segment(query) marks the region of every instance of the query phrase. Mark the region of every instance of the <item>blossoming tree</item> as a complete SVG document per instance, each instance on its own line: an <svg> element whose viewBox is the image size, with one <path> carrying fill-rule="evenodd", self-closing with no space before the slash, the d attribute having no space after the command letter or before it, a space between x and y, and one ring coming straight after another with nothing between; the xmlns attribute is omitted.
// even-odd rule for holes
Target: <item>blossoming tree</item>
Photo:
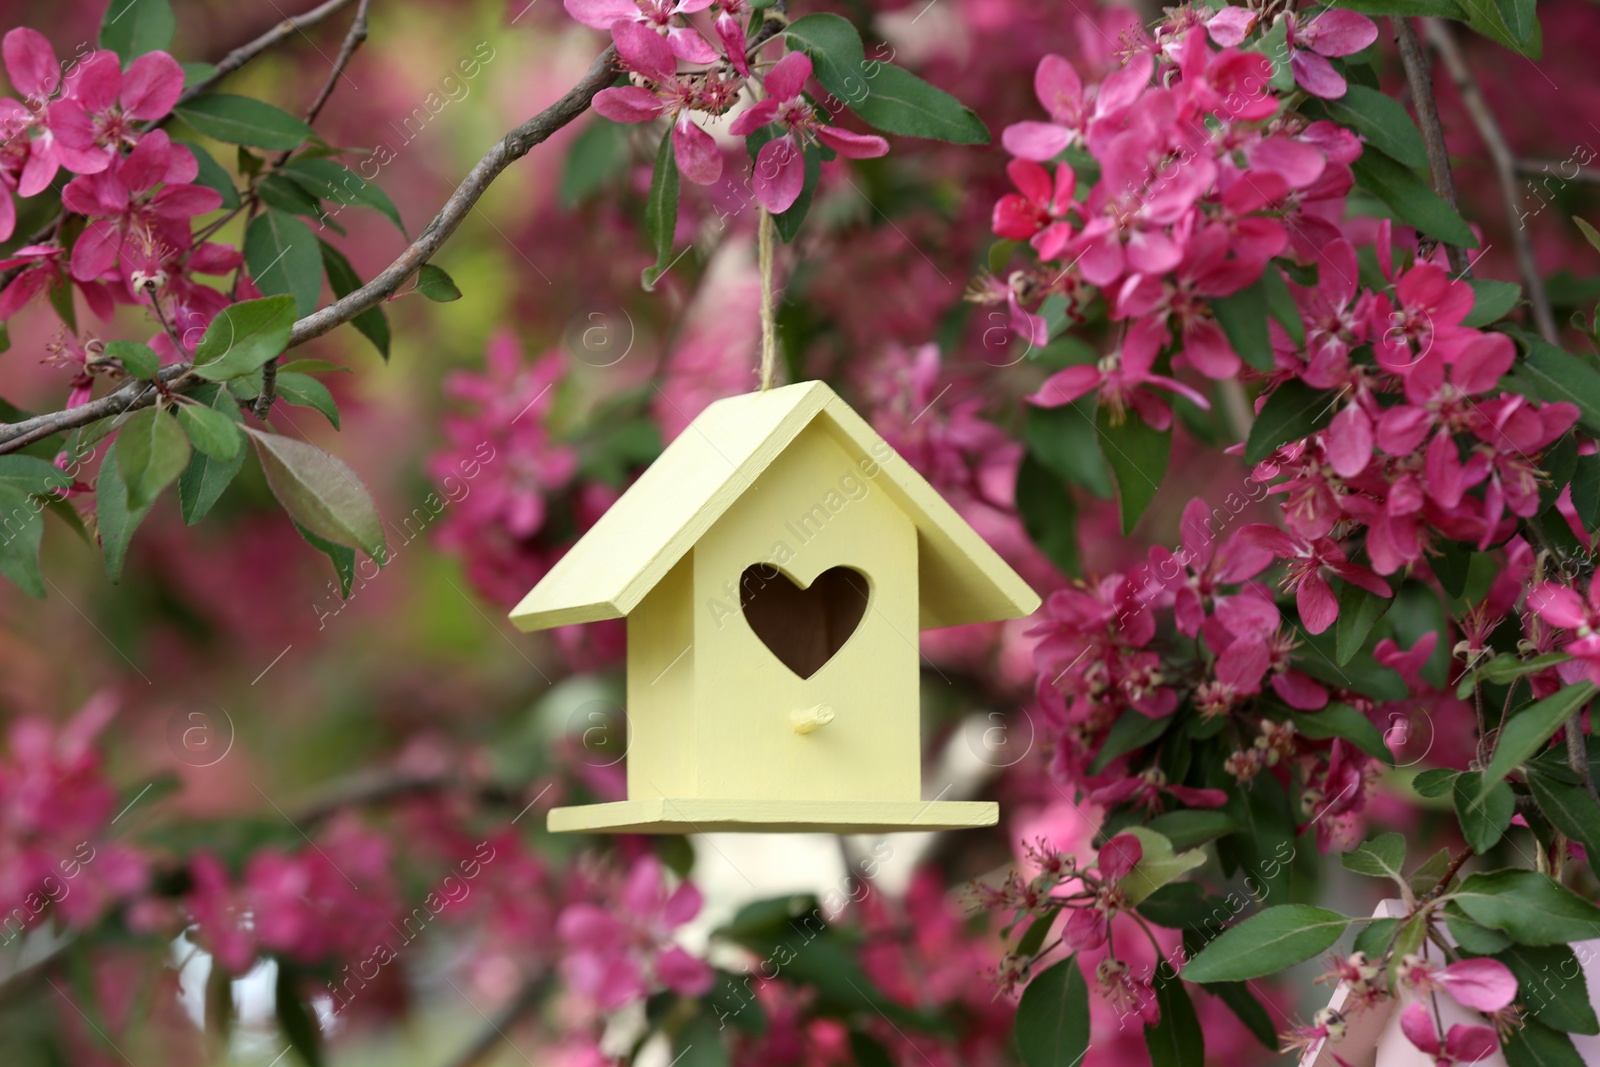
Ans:
<svg viewBox="0 0 1600 1067"><path fill-rule="evenodd" d="M619 678L621 630L561 631L513 664L535 668L472 737L400 724L303 805L281 806L260 786L224 815L131 788L106 763L119 696L101 691L71 714L14 716L0 773L0 1044L9 1062L343 1062L379 1025L471 1005L487 1027L439 1062L481 1064L511 1050L536 1063L1204 1065L1314 1049L1340 1063L1371 1052L1340 1045L1361 1018L1391 1012L1406 1042L1439 1064L1577 1065L1599 1026L1575 943L1600 938L1600 798L1589 708L1600 681L1600 586L1591 579L1600 508L1600 234L1582 218L1594 152L1543 163L1498 119L1510 99L1529 128L1561 111L1600 122L1577 48L1600 18L1576 0L1361 0L1064 11L1042 0L846 5L846 13L761 0L565 0L564 11L494 10L500 46L531 22L593 52L578 82L505 134L409 227L390 193L393 150L328 132L384 4L328 0L205 62L180 63L169 0L111 0L91 44L62 59L66 34L11 27L0 50L13 95L0 102L0 315L57 376L8 390L0 421L0 572L22 596L63 598L44 536L93 544L109 583L149 581L211 625L219 585L251 583L243 629L288 595L296 552L332 564L317 630L399 564L413 522L462 567L480 618L519 598L710 399L750 389L763 336L792 378L826 376L1046 597L1034 620L927 634L929 768L964 746L980 765L959 784L1003 802L1002 827L940 838L894 878L892 842L844 843L843 879L824 893L752 900L708 923L693 841L635 836L558 843L535 826L558 798L622 795ZM363 405L328 358L347 340L416 358L408 328L482 299L439 266L489 190L548 153L560 165L509 247L556 294L627 301L628 346L545 297L500 308L481 368L441 375L450 409L403 460L438 488L398 523L356 470L294 421L309 407L332 425ZM307 41L315 77L273 99L229 91L245 66ZM182 546L244 524L293 534L209 573ZM529 747L516 707L537 700L569 727ZM399 227L403 248L375 264L361 213ZM165 741L181 763L202 746L188 718L169 719ZM1306 964L1343 991L1336 1010L1300 984ZM568 254L559 286L529 255ZM660 342L646 360L631 355L641 323ZM386 664L351 688L383 691Z"/></svg>

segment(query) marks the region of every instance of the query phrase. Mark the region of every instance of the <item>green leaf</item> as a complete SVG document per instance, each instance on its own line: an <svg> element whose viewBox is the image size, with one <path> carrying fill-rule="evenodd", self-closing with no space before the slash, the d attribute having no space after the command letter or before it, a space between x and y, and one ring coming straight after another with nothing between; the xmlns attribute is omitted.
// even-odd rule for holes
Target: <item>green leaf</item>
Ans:
<svg viewBox="0 0 1600 1067"><path fill-rule="evenodd" d="M1600 454L1579 456L1573 473L1571 500L1585 529L1591 530L1600 525Z"/></svg>
<svg viewBox="0 0 1600 1067"><path fill-rule="evenodd" d="M903 68L881 61L868 65L864 72L868 87L866 96L850 105L856 114L874 128L893 134L932 139L953 143L983 145L991 142L989 131L976 114L953 97Z"/></svg>
<svg viewBox="0 0 1600 1067"><path fill-rule="evenodd" d="M1420 133L1403 105L1396 99L1380 91L1355 84L1349 84L1343 97L1336 100L1307 101L1300 109L1312 118L1325 118L1360 134L1369 146L1381 151L1405 166L1420 169L1428 167L1426 149Z"/></svg>
<svg viewBox="0 0 1600 1067"><path fill-rule="evenodd" d="M1431 891L1437 886L1449 867L1452 859L1449 848L1441 848L1408 876L1408 883L1413 892L1420 895Z"/></svg>
<svg viewBox="0 0 1600 1067"><path fill-rule="evenodd" d="M1156 431L1130 412L1117 422L1108 407L1097 409L1096 424L1100 434L1102 450L1117 488L1122 534L1129 534L1155 497L1166 474L1172 443L1172 431Z"/></svg>
<svg viewBox="0 0 1600 1067"><path fill-rule="evenodd" d="M1051 906L1035 917L1026 932L1016 943L1015 954L1019 956L1031 957L1037 954L1060 911L1060 906Z"/></svg>
<svg viewBox="0 0 1600 1067"><path fill-rule="evenodd" d="M1279 1044L1276 1025L1267 1010L1251 991L1248 982L1227 982L1209 984L1201 987L1224 1002L1229 1008L1263 1046L1276 1053Z"/></svg>
<svg viewBox="0 0 1600 1067"><path fill-rule="evenodd" d="M559 202L564 209L572 209L588 199L622 173L628 160L628 134L631 127L597 117L582 129L567 152L560 185Z"/></svg>
<svg viewBox="0 0 1600 1067"><path fill-rule="evenodd" d="M274 1000L279 1029L284 1038L308 1067L323 1067L325 1062L322 1052L321 1033L310 1006L299 996L290 966L280 961L278 965Z"/></svg>
<svg viewBox="0 0 1600 1067"><path fill-rule="evenodd" d="M1225 812L1220 810L1184 809L1167 812L1152 819L1148 824L1148 829L1165 837L1175 849L1188 849L1234 832L1243 827Z"/></svg>
<svg viewBox="0 0 1600 1067"><path fill-rule="evenodd" d="M1289 380L1280 385L1269 397L1252 424L1245 450L1246 463L1255 464L1264 461L1283 445L1303 438L1325 427L1332 419L1339 396L1335 391L1314 389L1297 380Z"/></svg>
<svg viewBox="0 0 1600 1067"><path fill-rule="evenodd" d="M168 0L110 0L99 33L100 46L116 52L124 67L136 58L150 52L166 50L171 43L176 27L176 19Z"/></svg>
<svg viewBox="0 0 1600 1067"><path fill-rule="evenodd" d="M319 239L324 268L331 288L337 298L342 298L361 287L361 281L345 256L330 244ZM391 335L387 318L381 307L374 306L354 317L351 322L361 334L371 342L385 361L389 360Z"/></svg>
<svg viewBox="0 0 1600 1067"><path fill-rule="evenodd" d="M1464 13L1455 0L1334 0L1329 6L1375 15L1390 15L1406 17L1427 17L1464 18Z"/></svg>
<svg viewBox="0 0 1600 1067"><path fill-rule="evenodd" d="M1049 409L1028 405L1022 428L1022 436L1032 456L1059 475L1102 499L1111 500L1114 488L1100 448L1095 423L1093 402L1091 398Z"/></svg>
<svg viewBox="0 0 1600 1067"><path fill-rule="evenodd" d="M257 99L241 96L212 93L175 107L174 113L201 134L223 142L277 151L293 150L314 135L312 128L289 113Z"/></svg>
<svg viewBox="0 0 1600 1067"><path fill-rule="evenodd" d="M322 258L317 239L303 221L278 209L269 209L251 221L247 229L243 249L246 263L257 288L267 296L287 294L293 296L298 317L308 316L317 309L322 283Z"/></svg>
<svg viewBox="0 0 1600 1067"><path fill-rule="evenodd" d="M194 183L218 192L222 199L222 209L231 210L240 207L240 199L232 177L228 173L199 143L188 139L174 138L174 143L181 144L188 148L194 157L198 168L198 173Z"/></svg>
<svg viewBox="0 0 1600 1067"><path fill-rule="evenodd" d="M1474 302L1472 310L1463 321L1461 325L1482 329L1505 317L1520 301L1522 294L1521 286L1514 283L1483 279L1469 279L1468 283L1474 291Z"/></svg>
<svg viewBox="0 0 1600 1067"><path fill-rule="evenodd" d="M1296 347L1305 344L1305 326L1298 307L1289 289L1282 270L1270 263L1260 280L1266 290L1269 312L1287 332Z"/></svg>
<svg viewBox="0 0 1600 1067"><path fill-rule="evenodd" d="M1448 795L1453 791L1455 779L1461 772L1442 768L1422 771L1412 779L1411 786L1419 796L1429 799L1434 799Z"/></svg>
<svg viewBox="0 0 1600 1067"><path fill-rule="evenodd" d="M1506 869L1468 876L1451 896L1458 907L1469 917L1482 925L1505 932L1516 942L1526 945L1557 945L1600 937L1600 908L1577 896L1543 873L1523 869Z"/></svg>
<svg viewBox="0 0 1600 1067"><path fill-rule="evenodd" d="M1272 974L1318 954L1333 945L1354 919L1326 909L1309 905L1290 904L1268 908L1224 932L1190 960L1183 970L1183 978L1193 982L1209 982L1247 980Z"/></svg>
<svg viewBox="0 0 1600 1067"><path fill-rule="evenodd" d="M1159 833L1147 827L1129 826L1118 832L1132 835L1140 841L1143 851L1142 856L1119 884L1127 903L1136 906L1161 887L1173 881L1181 875L1206 863L1205 853L1197 849L1176 853L1172 843Z"/></svg>
<svg viewBox="0 0 1600 1067"><path fill-rule="evenodd" d="M850 21L833 14L812 14L793 21L784 31L791 47L807 54L812 60L817 79L829 93L848 106L868 124L885 132L965 144L988 144L990 136L980 118L954 98L907 71L884 61L867 62L860 36Z"/></svg>
<svg viewBox="0 0 1600 1067"><path fill-rule="evenodd" d="M1400 923L1399 918L1376 919L1367 925L1354 939L1353 950L1365 953L1369 958L1378 959L1384 955L1387 947Z"/></svg>
<svg viewBox="0 0 1600 1067"><path fill-rule="evenodd" d="M1600 1023L1592 1006L1584 972L1572 946L1563 944L1547 946L1510 946L1493 954L1493 958L1505 964L1519 982L1517 1001L1542 1023L1556 1030L1592 1035L1600 1033Z"/></svg>
<svg viewBox="0 0 1600 1067"><path fill-rule="evenodd" d="M257 184L256 191L264 206L315 219L328 226L334 226L332 219L327 214L320 201L299 184L279 174L270 174Z"/></svg>
<svg viewBox="0 0 1600 1067"><path fill-rule="evenodd" d="M368 491L348 465L305 441L246 428L256 446L257 455L272 491L291 517L327 541L360 549L380 563L387 557L382 521Z"/></svg>
<svg viewBox="0 0 1600 1067"><path fill-rule="evenodd" d="M672 247L676 229L679 193L679 176L670 136L664 135L659 145L645 211L645 229L657 257L655 263L642 273L642 286L647 291L651 291L672 262Z"/></svg>
<svg viewBox="0 0 1600 1067"><path fill-rule="evenodd" d="M1394 598L1379 596L1352 582L1345 581L1339 594L1339 609L1336 634L1336 662L1341 665L1348 663L1363 646L1373 627L1387 612L1394 603Z"/></svg>
<svg viewBox="0 0 1600 1067"><path fill-rule="evenodd" d="M417 275L416 291L428 299L437 302L450 302L461 298L461 292L448 273L429 262L420 268Z"/></svg>
<svg viewBox="0 0 1600 1067"><path fill-rule="evenodd" d="M1072 956L1046 969L1033 978L1024 990L1016 1011L1014 1027L1014 1044L1024 1067L1076 1067L1088 1050L1090 1030L1088 991L1076 958Z"/></svg>
<svg viewBox="0 0 1600 1067"><path fill-rule="evenodd" d="M296 315L296 302L292 296L280 295L233 304L220 311L207 328L194 353L194 373L211 381L222 381L250 373L282 352L287 344Z"/></svg>
<svg viewBox="0 0 1600 1067"><path fill-rule="evenodd" d="M340 426L339 411L331 393L321 381L304 374L280 370L276 377L276 390L279 397L291 404L313 408L323 414L337 430Z"/></svg>
<svg viewBox="0 0 1600 1067"><path fill-rule="evenodd" d="M1483 854L1499 841L1509 826L1516 809L1515 794L1503 781L1495 781L1486 789L1478 772L1468 771L1462 773L1456 778L1453 789L1454 805L1464 838L1477 854Z"/></svg>
<svg viewBox="0 0 1600 1067"><path fill-rule="evenodd" d="M1503 653L1464 676L1457 687L1457 697L1466 699L1480 681L1500 685L1506 685L1526 675L1536 673L1571 659L1571 655L1564 653L1547 653L1526 659L1511 653Z"/></svg>
<svg viewBox="0 0 1600 1067"><path fill-rule="evenodd" d="M1475 31L1520 54L1534 60L1542 59L1542 33L1535 14L1535 0L1461 0L1467 14L1467 24Z"/></svg>
<svg viewBox="0 0 1600 1067"><path fill-rule="evenodd" d="M1153 984L1160 1013L1159 1024L1145 1028L1145 1037L1152 1067L1205 1067L1204 1036L1192 1002L1181 978L1167 972Z"/></svg>
<svg viewBox="0 0 1600 1067"><path fill-rule="evenodd" d="M1458 212L1447 203L1413 170L1368 144L1351 166L1360 186L1386 204L1399 220L1447 243L1465 248L1478 248L1478 241Z"/></svg>
<svg viewBox="0 0 1600 1067"><path fill-rule="evenodd" d="M246 462L246 451L241 447L230 460L218 460L198 451L192 455L188 466L180 477L178 487L181 513L186 524L193 525L203 519ZM231 393L224 387L208 383L191 391L190 396L237 424L242 423L242 414Z"/></svg>
<svg viewBox="0 0 1600 1067"><path fill-rule="evenodd" d="M1403 870L1406 854L1405 838L1399 833L1386 833L1366 841L1340 856L1344 869L1372 877L1393 879L1402 887L1406 884Z"/></svg>
<svg viewBox="0 0 1600 1067"><path fill-rule="evenodd" d="M1041 551L1066 575L1077 575L1079 571L1076 504L1069 489L1055 475L1027 453L1018 467L1015 494L1016 507L1028 536Z"/></svg>
<svg viewBox="0 0 1600 1067"><path fill-rule="evenodd" d="M1451 937L1464 951L1482 954L1490 954L1511 947L1511 939L1503 932L1472 921L1453 904L1448 904L1445 910L1446 924Z"/></svg>
<svg viewBox="0 0 1600 1067"><path fill-rule="evenodd" d="M1591 860L1591 867L1600 862L1600 806L1584 786L1561 781L1552 775L1535 770L1536 765L1530 765L1527 775L1527 782L1539 809L1556 829L1571 839L1582 844Z"/></svg>
<svg viewBox="0 0 1600 1067"><path fill-rule="evenodd" d="M1383 734L1364 713L1351 705L1339 702L1331 702L1322 709L1312 712L1295 711L1290 713L1290 718L1299 733L1313 740L1341 738L1350 742L1368 754L1389 764L1393 764L1393 756L1384 742Z"/></svg>
<svg viewBox="0 0 1600 1067"><path fill-rule="evenodd" d="M1537 399L1571 402L1579 408L1581 425L1591 434L1600 434L1600 372L1583 360L1530 335L1516 334L1527 354L1517 364L1512 376L1529 386L1526 390Z"/></svg>
<svg viewBox="0 0 1600 1067"><path fill-rule="evenodd" d="M243 439L238 426L226 414L200 404L180 404L177 408L177 418L190 442L196 450L213 458L225 461L235 458L242 452Z"/></svg>
<svg viewBox="0 0 1600 1067"><path fill-rule="evenodd" d="M0 456L0 490L8 490L25 495L44 495L70 486L73 479L53 464L38 457L12 454Z"/></svg>
<svg viewBox="0 0 1600 1067"><path fill-rule="evenodd" d="M182 472L189 460L190 446L186 436L169 412L153 407L136 412L125 421L118 438L120 471L127 490L128 510L135 511L146 508L154 502L162 490Z"/></svg>
<svg viewBox="0 0 1600 1067"><path fill-rule="evenodd" d="M319 157L303 157L291 161L282 168L282 172L297 182L312 196L331 202L341 208L352 205L370 208L385 216L405 235L406 231L398 209L388 195L376 184L365 179L342 164L331 159Z"/></svg>
<svg viewBox="0 0 1600 1067"><path fill-rule="evenodd" d="M44 598L45 590L39 560L44 525L42 517L43 502L10 484L0 483L0 558L0 572L34 598Z"/></svg>
<svg viewBox="0 0 1600 1067"><path fill-rule="evenodd" d="M114 340L105 343L105 354L120 361L128 374L133 377L144 379L153 379L160 370L160 356L147 345L140 342L121 340Z"/></svg>
<svg viewBox="0 0 1600 1067"><path fill-rule="evenodd" d="M1579 216L1572 216L1572 220L1577 226L1587 241L1596 251L1600 251L1600 231Z"/></svg>
<svg viewBox="0 0 1600 1067"><path fill-rule="evenodd" d="M1530 704L1515 712L1502 724L1492 760L1484 773L1485 788L1503 779L1510 771L1535 755L1563 724L1580 710L1594 696L1595 688L1592 682L1584 681L1564 687L1551 696Z"/></svg>
<svg viewBox="0 0 1600 1067"><path fill-rule="evenodd" d="M119 582L129 542L134 531L150 509L150 505L131 510L128 505L128 493L121 474L121 463L118 454L119 440L108 446L101 464L95 487L96 499L96 520L109 581Z"/></svg>
<svg viewBox="0 0 1600 1067"><path fill-rule="evenodd" d="M1248 364L1260 371L1270 371L1275 367L1268 323L1268 311L1269 283L1264 278L1230 296L1212 299L1209 303L1215 317L1224 330L1233 349ZM1267 273L1275 273L1274 269L1269 266Z"/></svg>
<svg viewBox="0 0 1600 1067"><path fill-rule="evenodd" d="M306 542L327 556L333 564L340 585L340 596L344 599L349 599L354 578L356 558L355 551L348 547L331 542L315 534L297 521L293 524Z"/></svg>
<svg viewBox="0 0 1600 1067"><path fill-rule="evenodd" d="M1508 1067L1585 1067L1586 1061L1578 1052L1570 1036L1553 1029L1536 1020L1527 1020L1524 1025L1511 1033L1502 1043L1502 1051ZM1484 3L1488 0L1469 0L1475 3Z"/></svg>
<svg viewBox="0 0 1600 1067"><path fill-rule="evenodd" d="M895 1060L883 1046L869 1035L859 1030L852 1030L849 1035L849 1045L851 1061L855 1067L895 1067Z"/></svg>
<svg viewBox="0 0 1600 1067"><path fill-rule="evenodd" d="M1112 726L1090 766L1090 773L1098 774L1116 758L1150 744L1163 735L1176 720L1177 716L1150 717L1132 709L1123 712Z"/></svg>

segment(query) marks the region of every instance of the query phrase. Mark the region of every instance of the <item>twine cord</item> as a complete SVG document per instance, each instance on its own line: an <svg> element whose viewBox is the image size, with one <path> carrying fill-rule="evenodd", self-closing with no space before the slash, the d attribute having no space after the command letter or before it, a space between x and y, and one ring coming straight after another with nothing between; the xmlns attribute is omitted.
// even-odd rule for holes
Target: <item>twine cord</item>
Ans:
<svg viewBox="0 0 1600 1067"><path fill-rule="evenodd" d="M760 358L760 391L766 391L774 385L777 356L773 279L774 225L771 214L762 207L758 231L758 255L761 284L761 297L760 312L762 340Z"/></svg>

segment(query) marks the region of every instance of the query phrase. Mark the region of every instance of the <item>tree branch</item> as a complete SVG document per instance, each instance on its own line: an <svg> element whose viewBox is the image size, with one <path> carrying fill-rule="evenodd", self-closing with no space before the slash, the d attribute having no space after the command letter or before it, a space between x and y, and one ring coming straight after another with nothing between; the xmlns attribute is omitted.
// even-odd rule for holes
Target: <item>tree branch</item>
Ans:
<svg viewBox="0 0 1600 1067"><path fill-rule="evenodd" d="M596 94L615 78L615 48L608 47L570 91L548 108L509 132L474 166L422 233L384 270L360 288L295 323L287 347L292 348L324 334L392 296L456 231L493 181L511 164L587 110ZM130 382L101 398L72 409L42 415L0 427L0 454L15 452L29 443L109 417L150 406L160 394L148 382ZM176 364L162 369L161 380L169 385L189 371L190 364Z"/></svg>
<svg viewBox="0 0 1600 1067"><path fill-rule="evenodd" d="M232 50L218 63L214 74L184 91L180 96L176 106L181 106L210 91L217 83L261 54L293 35L314 26L348 6L355 0L326 0L321 5L299 15L286 18L258 37Z"/></svg>
<svg viewBox="0 0 1600 1067"><path fill-rule="evenodd" d="M1521 220L1515 158L1480 88L1448 27L1438 20L1428 19L1425 24L1429 42L1438 53L1490 155L1501 190L1519 270L1528 293L1535 327L1547 342L1558 344L1558 331L1533 249L1531 236Z"/></svg>
<svg viewBox="0 0 1600 1067"><path fill-rule="evenodd" d="M1435 192L1453 208L1457 208L1457 199L1450 167L1448 153L1438 115L1429 64L1410 19L1391 15L1390 20L1399 48L1426 149ZM1451 271L1459 277L1468 277L1471 269L1463 249L1446 243L1445 248ZM1431 247L1434 242L1425 238L1426 246Z"/></svg>

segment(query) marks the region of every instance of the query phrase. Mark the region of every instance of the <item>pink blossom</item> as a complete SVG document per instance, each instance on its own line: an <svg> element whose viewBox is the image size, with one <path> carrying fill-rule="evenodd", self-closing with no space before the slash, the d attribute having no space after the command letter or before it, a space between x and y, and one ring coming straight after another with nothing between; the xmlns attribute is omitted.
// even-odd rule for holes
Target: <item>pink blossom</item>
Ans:
<svg viewBox="0 0 1600 1067"><path fill-rule="evenodd" d="M1487 958L1463 959L1441 967L1415 956L1408 956L1402 962L1399 974L1400 980L1422 992L1443 988L1462 1006L1486 1013L1492 1013L1508 1007L1517 996L1518 982L1508 967L1499 961Z"/></svg>
<svg viewBox="0 0 1600 1067"><path fill-rule="evenodd" d="M1035 74L1034 87L1039 101L1051 118L1051 122L1022 122L1011 125L1002 133L1002 142L1007 151L1019 158L1041 162L1052 159L1072 144L1082 141L1093 123L1118 121L1150 82L1152 63L1147 55L1136 56L1121 70L1111 75L1095 90L1086 91L1081 79L1071 62L1058 55L1047 55L1040 62Z"/></svg>
<svg viewBox="0 0 1600 1067"><path fill-rule="evenodd" d="M737 136L747 136L772 123L780 123L787 132L761 146L754 164L753 187L755 196L769 212L780 213L788 209L801 194L805 173L803 145L812 138L846 158L871 158L887 154L889 144L881 137L840 129L821 122L812 106L801 95L813 71L812 61L804 52L791 52L778 61L768 72L762 83L768 95L742 112L731 125L730 132Z"/></svg>
<svg viewBox="0 0 1600 1067"><path fill-rule="evenodd" d="M1183 397L1203 408L1209 409L1209 403L1203 395L1171 377L1152 373L1154 361L1169 337L1160 322L1142 318L1128 329L1120 350L1101 359L1099 364L1071 366L1053 374L1027 401L1041 407L1058 407L1093 392L1097 393L1099 402L1110 410L1114 419L1121 420L1130 408L1147 424L1160 431L1171 427L1171 410L1148 389L1159 388Z"/></svg>
<svg viewBox="0 0 1600 1067"><path fill-rule="evenodd" d="M1236 537L1242 552L1240 576L1258 573L1274 559L1288 560L1288 576L1285 584L1296 591L1297 606L1302 622L1310 633L1321 633L1334 623L1338 615L1338 602L1324 574L1325 570L1378 596L1393 597L1393 591L1387 583L1369 568L1349 562L1336 542L1328 538L1302 539L1267 524L1251 524L1241 529Z"/></svg>
<svg viewBox="0 0 1600 1067"><path fill-rule="evenodd" d="M165 52L151 52L134 59L125 73L115 52L101 50L87 56L71 75L64 96L50 105L48 115L58 158L66 168L82 175L98 173L110 167L122 149L134 147L140 139L139 125L165 117L176 103L183 89L184 75L179 63Z"/></svg>
<svg viewBox="0 0 1600 1067"><path fill-rule="evenodd" d="M633 25L664 37L673 54L687 62L704 64L716 61L717 53L694 27L678 22L683 16L704 10L712 5L713 0L586 0L564 0L564 6L569 14L578 21L595 29L610 29L620 42L619 25Z"/></svg>
<svg viewBox="0 0 1600 1067"><path fill-rule="evenodd" d="M1451 1026L1445 1039L1440 1041L1437 1028L1427 1006L1417 1001L1407 1006L1401 1014L1401 1027L1404 1034L1417 1049L1434 1058L1436 1067L1452 1067L1457 1064L1472 1064L1495 1054L1500 1046L1494 1030L1488 1026L1468 1024L1455 1024Z"/></svg>
<svg viewBox="0 0 1600 1067"><path fill-rule="evenodd" d="M1281 16L1287 20L1287 42L1291 49L1290 66L1297 84L1313 96L1336 100L1346 94L1346 84L1327 58L1349 55L1361 51L1376 40L1378 31L1375 23L1365 16L1348 10L1327 8L1302 23L1294 12Z"/></svg>
<svg viewBox="0 0 1600 1067"><path fill-rule="evenodd" d="M1046 168L1027 160L1017 159L1008 163L1007 172L1019 192L1003 196L994 206L992 229L998 237L1028 241L1042 259L1055 259L1072 235L1072 226L1067 220L1068 211L1077 208L1074 197L1075 175L1070 166L1058 165L1053 182Z"/></svg>
<svg viewBox="0 0 1600 1067"><path fill-rule="evenodd" d="M693 111L719 113L727 108L737 87L716 78L694 80L679 78L675 73L676 59L666 40L640 22L619 21L612 27L618 53L628 67L646 79L647 86L633 85L608 87L595 96L594 107L600 114L618 123L643 123L664 115L671 119L674 156L682 176L697 184L711 184L721 176L723 158L712 137L690 119Z"/></svg>
<svg viewBox="0 0 1600 1067"><path fill-rule="evenodd" d="M562 961L563 971L575 991L596 1001L602 1010L614 1011L662 986L685 996L698 996L709 990L713 977L709 966L671 942L670 932L693 918L701 908L700 890L686 881L670 892L666 891L664 870L654 857L646 854L636 861L612 908L585 901L569 905L557 919L557 932L569 951Z"/></svg>
<svg viewBox="0 0 1600 1067"><path fill-rule="evenodd" d="M192 243L191 218L221 208L221 196L214 190L192 183L198 167L188 148L172 144L163 130L146 133L131 152L97 173L74 178L63 190L63 204L90 220L73 248L71 274L80 281L96 280L119 266L122 278L129 281L136 270L153 273L172 250L187 250Z"/></svg>

